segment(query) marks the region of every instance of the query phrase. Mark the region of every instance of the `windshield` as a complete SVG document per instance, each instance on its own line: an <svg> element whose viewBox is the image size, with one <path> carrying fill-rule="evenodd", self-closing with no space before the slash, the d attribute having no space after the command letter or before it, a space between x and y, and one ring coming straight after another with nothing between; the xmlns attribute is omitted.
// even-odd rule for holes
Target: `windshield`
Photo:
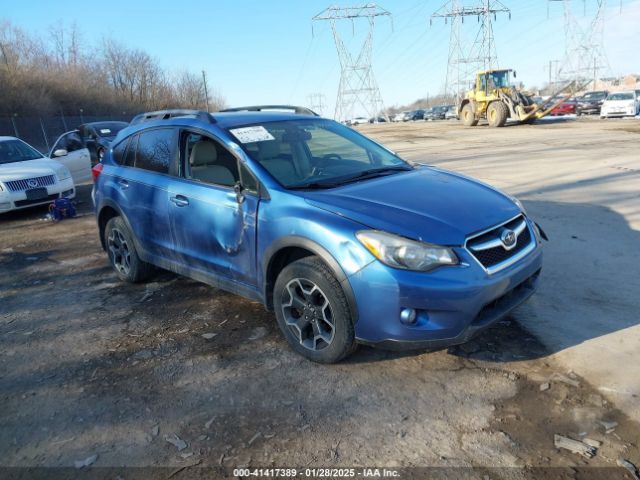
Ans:
<svg viewBox="0 0 640 480"><path fill-rule="evenodd" d="M621 93L614 93L610 94L607 98L607 100L633 100L634 98L634 94L630 92L623 92Z"/></svg>
<svg viewBox="0 0 640 480"><path fill-rule="evenodd" d="M112 137L116 136L118 132L128 126L128 124L123 122L105 122L107 123L92 124L93 127L98 136L103 137Z"/></svg>
<svg viewBox="0 0 640 480"><path fill-rule="evenodd" d="M11 140L0 141L0 164L6 164L43 158L43 155L27 144L17 139Z"/></svg>
<svg viewBox="0 0 640 480"><path fill-rule="evenodd" d="M361 179L394 173L399 170L412 170L411 166L395 155L357 132L334 121L322 119L303 119L277 122L271 122L250 126L229 129L230 134L237 138L247 153L264 167L279 183L288 188L329 188Z"/></svg>
<svg viewBox="0 0 640 480"><path fill-rule="evenodd" d="M490 90L494 88L500 88L509 87L509 71L496 71L481 76L481 88L484 89L488 88ZM488 80L489 84L485 84Z"/></svg>

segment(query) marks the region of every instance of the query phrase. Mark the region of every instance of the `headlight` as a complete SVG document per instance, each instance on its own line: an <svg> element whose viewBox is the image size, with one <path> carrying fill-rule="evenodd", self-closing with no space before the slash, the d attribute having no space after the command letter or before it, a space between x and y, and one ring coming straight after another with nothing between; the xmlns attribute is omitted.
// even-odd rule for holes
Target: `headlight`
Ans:
<svg viewBox="0 0 640 480"><path fill-rule="evenodd" d="M59 181L62 181L67 179L71 176L70 172L68 168L63 166L63 167L57 169L56 171L56 175Z"/></svg>
<svg viewBox="0 0 640 480"><path fill-rule="evenodd" d="M377 230L357 231L356 237L378 260L391 267L402 269L418 271L428 271L443 265L454 265L459 263L456 254L449 248L411 240L403 237Z"/></svg>

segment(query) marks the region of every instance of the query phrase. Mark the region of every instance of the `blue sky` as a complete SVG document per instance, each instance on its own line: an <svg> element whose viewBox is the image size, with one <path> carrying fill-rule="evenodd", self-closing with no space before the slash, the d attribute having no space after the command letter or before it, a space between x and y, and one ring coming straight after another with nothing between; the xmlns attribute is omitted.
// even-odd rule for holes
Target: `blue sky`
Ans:
<svg viewBox="0 0 640 480"><path fill-rule="evenodd" d="M104 37L111 37L129 46L146 50L171 72L187 69L197 72L205 70L212 85L233 105L277 103L305 104L309 93L320 92L326 96L327 108L324 113L332 115L339 79L339 64L328 22L316 25L312 36L311 18L336 0L184 0L180 2L152 0L111 0L105 3L70 1L4 0L0 16L28 31L46 36L48 27L55 23L70 25L75 20L88 44L96 44ZM386 18L376 24L373 54L374 71L386 106L409 103L418 98L439 93L443 88L448 54L449 26L438 20L429 27L429 16L446 2L442 0L381 0L378 4L393 13L393 28ZM564 51L563 15L561 2L552 2L548 19L545 0L502 0L512 11L511 20L501 14L493 24L500 66L517 69L519 79L527 85L542 85L548 77L548 60L561 59ZM640 43L640 0L622 0L622 14L619 0L608 0L605 46L613 74L640 73L638 50ZM350 24L343 32L345 42L353 47L359 43L358 30L366 25L355 24L356 36L352 35ZM471 17L464 25L471 35L477 27L476 20ZM583 1L574 0L575 15L582 19ZM596 0L586 0L588 16ZM350 1L339 5L357 5L368 2Z"/></svg>

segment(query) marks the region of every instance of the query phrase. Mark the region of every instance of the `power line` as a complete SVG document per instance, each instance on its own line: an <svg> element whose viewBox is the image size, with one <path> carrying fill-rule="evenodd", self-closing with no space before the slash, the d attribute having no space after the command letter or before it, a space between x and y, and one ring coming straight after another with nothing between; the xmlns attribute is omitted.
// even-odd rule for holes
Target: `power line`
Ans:
<svg viewBox="0 0 640 480"><path fill-rule="evenodd" d="M357 106L362 107L370 117L374 117L384 110L384 106L381 95L372 71L372 49L375 17L385 16L391 18L390 12L373 3L357 7L341 7L331 6L312 18L312 25L319 21L329 21L331 26L341 68L340 80L334 116L338 121L353 117ZM367 33L358 53L355 58L344 43L337 24L350 19L354 36L356 22L362 19L366 20L368 24Z"/></svg>

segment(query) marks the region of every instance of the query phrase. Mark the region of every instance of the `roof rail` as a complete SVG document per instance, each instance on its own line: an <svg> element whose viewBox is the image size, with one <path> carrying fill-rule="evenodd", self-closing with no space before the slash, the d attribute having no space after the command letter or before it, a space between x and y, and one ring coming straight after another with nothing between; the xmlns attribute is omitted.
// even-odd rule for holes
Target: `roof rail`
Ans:
<svg viewBox="0 0 640 480"><path fill-rule="evenodd" d="M215 120L210 113L205 111L193 110L170 109L166 110L162 110L151 112L142 113L136 116L131 120L130 125L134 125L149 121L158 120L165 120L173 118L181 117L194 118L207 123L215 123Z"/></svg>
<svg viewBox="0 0 640 480"><path fill-rule="evenodd" d="M259 105L255 106L238 107L221 110L221 112L230 112L253 111L279 111L283 110L287 111L291 111L297 114L306 115L319 116L317 113L305 107L286 105Z"/></svg>

